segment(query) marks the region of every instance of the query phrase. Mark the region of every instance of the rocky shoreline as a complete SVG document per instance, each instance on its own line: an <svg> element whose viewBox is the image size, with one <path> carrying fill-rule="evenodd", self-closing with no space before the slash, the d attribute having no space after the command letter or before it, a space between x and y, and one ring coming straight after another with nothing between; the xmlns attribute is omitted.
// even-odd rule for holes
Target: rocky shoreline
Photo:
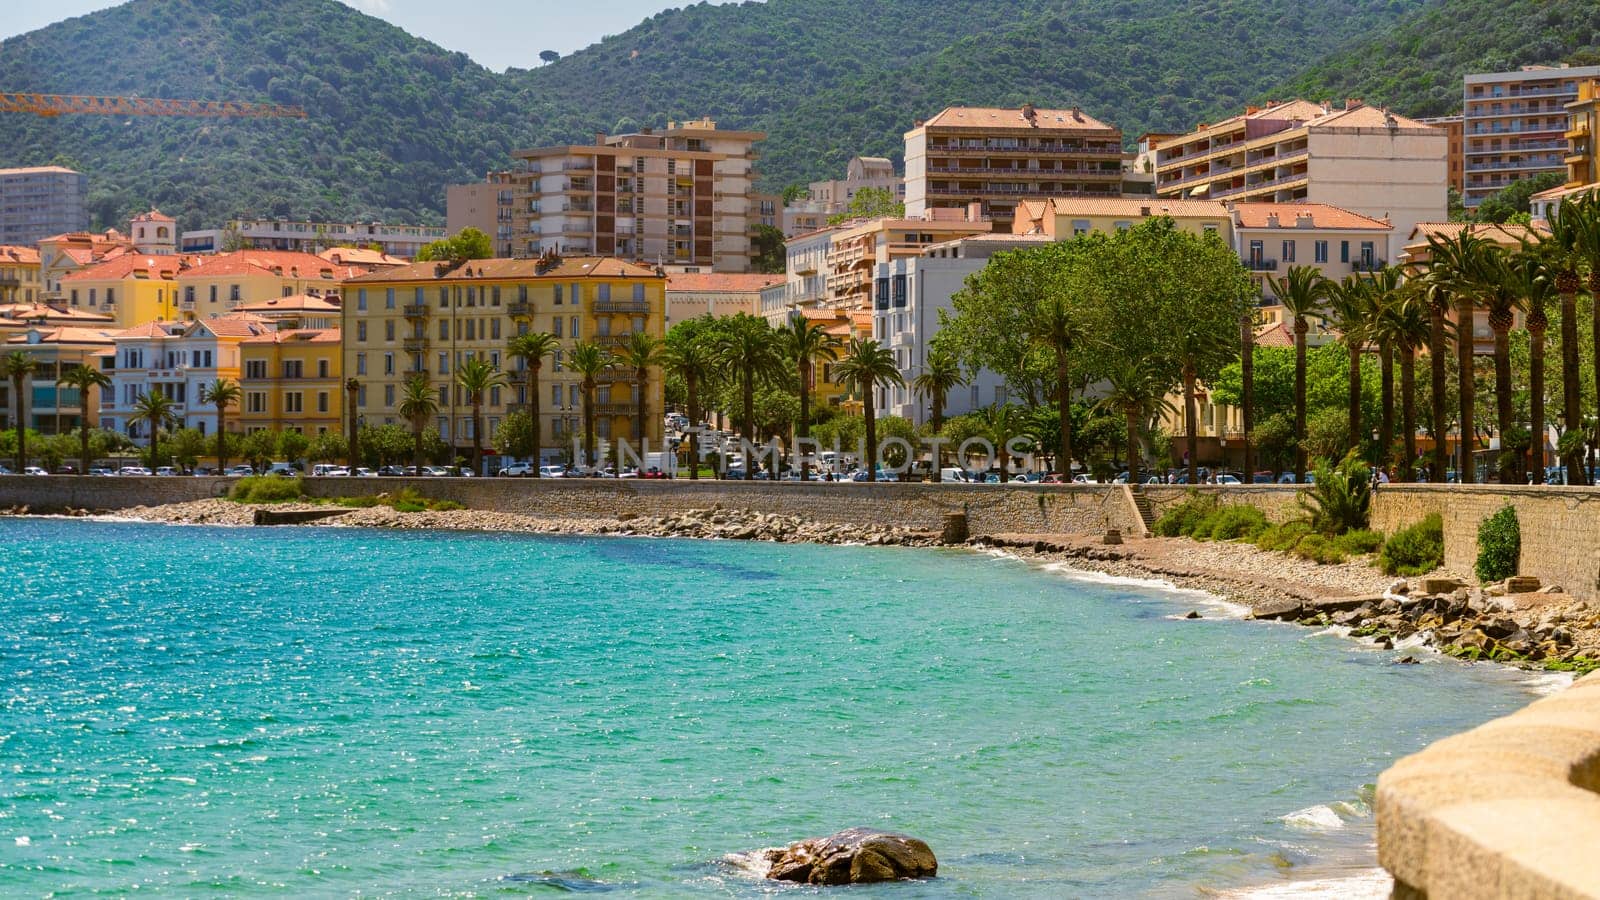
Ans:
<svg viewBox="0 0 1600 900"><path fill-rule="evenodd" d="M1361 559L1328 566L1233 542L1203 542L1185 538L1148 538L1107 545L1098 537L1051 535L980 535L965 542L972 549L999 549L1036 564L1055 564L1112 576L1162 580L1181 588L1203 591L1249 608L1253 618L1296 622L1305 626L1349 628L1352 635L1392 647L1405 640L1463 658L1491 660L1521 667L1584 671L1600 658L1600 608L1524 578L1479 590L1461 573L1439 572L1409 582L1386 576ZM317 512L326 516L311 526L500 532L545 535L609 535L847 545L939 547L940 533L899 527L817 522L798 517L716 507L669 515L603 519L542 517L467 509L402 512L385 505L345 508L327 503L246 504L212 499L176 504L112 511L68 510L68 516L107 515L160 523L234 526L255 525L258 508L278 513Z"/></svg>

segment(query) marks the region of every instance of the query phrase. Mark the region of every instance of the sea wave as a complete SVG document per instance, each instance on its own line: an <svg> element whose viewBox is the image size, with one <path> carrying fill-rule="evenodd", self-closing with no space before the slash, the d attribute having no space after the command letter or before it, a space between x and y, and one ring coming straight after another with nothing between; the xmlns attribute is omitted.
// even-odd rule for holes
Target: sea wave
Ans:
<svg viewBox="0 0 1600 900"><path fill-rule="evenodd" d="M1081 582L1113 586L1133 587L1191 599L1203 604L1221 617L1243 619L1252 612L1249 606L1230 601L1219 595L1199 589L1182 587L1163 579L1113 575L1074 567L1064 562L1055 562L1043 565L1044 570Z"/></svg>
<svg viewBox="0 0 1600 900"><path fill-rule="evenodd" d="M1393 889L1393 879L1382 868L1371 868L1348 875L1293 881L1218 892L1216 896L1238 900L1314 900L1321 898L1332 900L1382 900L1389 897Z"/></svg>

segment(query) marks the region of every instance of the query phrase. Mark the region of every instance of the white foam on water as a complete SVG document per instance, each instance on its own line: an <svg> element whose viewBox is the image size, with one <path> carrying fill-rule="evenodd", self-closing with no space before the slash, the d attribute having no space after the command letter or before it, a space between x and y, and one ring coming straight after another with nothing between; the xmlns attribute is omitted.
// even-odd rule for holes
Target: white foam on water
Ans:
<svg viewBox="0 0 1600 900"><path fill-rule="evenodd" d="M771 866L766 855L773 850L781 850L785 848L769 848L737 853L733 853L723 856L721 861L740 875L764 881Z"/></svg>
<svg viewBox="0 0 1600 900"><path fill-rule="evenodd" d="M1345 819L1330 805L1316 805L1281 816L1280 821L1293 828L1308 831L1333 831L1345 828Z"/></svg>
<svg viewBox="0 0 1600 900"><path fill-rule="evenodd" d="M1525 678L1525 685L1530 692L1539 696L1547 696L1559 693L1571 685L1575 679L1574 673L1568 672L1528 671Z"/></svg>
<svg viewBox="0 0 1600 900"><path fill-rule="evenodd" d="M15 838L15 845L19 847L26 847L31 846L31 838L27 836L19 836Z"/></svg>
<svg viewBox="0 0 1600 900"><path fill-rule="evenodd" d="M1165 579L1121 576L1076 568L1065 562L1055 562L1042 565L1043 570L1077 581L1112 586L1133 587L1160 592L1196 601L1217 614L1213 618L1243 619L1252 612L1249 606L1230 601L1219 595L1203 590L1181 587Z"/></svg>
<svg viewBox="0 0 1600 900"><path fill-rule="evenodd" d="M1382 868L1373 868L1350 875L1287 882L1219 892L1216 896L1238 900L1317 900L1322 897L1331 900L1387 900L1393 889L1393 878Z"/></svg>
<svg viewBox="0 0 1600 900"><path fill-rule="evenodd" d="M1353 630L1350 626L1331 625L1314 632L1310 635L1311 637L1332 636L1343 638L1349 638Z"/></svg>

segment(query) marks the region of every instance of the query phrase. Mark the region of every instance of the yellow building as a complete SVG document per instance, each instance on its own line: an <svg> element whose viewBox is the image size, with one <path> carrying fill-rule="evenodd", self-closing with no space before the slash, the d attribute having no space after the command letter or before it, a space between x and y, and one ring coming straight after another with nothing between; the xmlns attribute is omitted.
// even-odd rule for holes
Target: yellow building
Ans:
<svg viewBox="0 0 1600 900"><path fill-rule="evenodd" d="M244 434L261 430L294 431L309 435L342 430L344 397L340 329L312 329L284 328L240 342L241 374L241 402L234 416Z"/></svg>
<svg viewBox="0 0 1600 900"><path fill-rule="evenodd" d="M42 299L42 287L40 279L40 254L35 248L23 246L0 245L0 304L35 303Z"/></svg>
<svg viewBox="0 0 1600 900"><path fill-rule="evenodd" d="M67 274L60 279L60 292L68 307L94 313L112 316L118 328L125 329L151 321L169 321L178 318L178 291L176 279L184 260L181 256L126 254Z"/></svg>
<svg viewBox="0 0 1600 900"><path fill-rule="evenodd" d="M435 424L443 438L462 451L472 445L471 405L453 378L458 367L469 358L484 358L506 374L505 384L489 391L483 402L484 446L489 447L503 417L528 404L521 360L512 360L506 351L510 338L525 331L544 331L561 338L563 350L541 369L542 460L560 461L583 429L580 378L563 365L563 355L578 341L594 342L618 352L636 331L661 339L665 333L665 274L609 257L543 258L539 259L487 259L458 264L426 262L375 272L346 281L343 299L344 373L360 382L355 413L366 425L405 424L399 413L404 381L417 371L426 374L438 391L439 411ZM597 439L632 438L636 405L632 372L618 367L603 376L594 400ZM659 368L648 370L646 438L653 448L662 444L663 383Z"/></svg>
<svg viewBox="0 0 1600 900"><path fill-rule="evenodd" d="M1231 244L1233 221L1227 206L1217 201L1155 198L1114 198L1059 197L1036 201L1024 201L1017 205L1011 231L1018 235L1039 235L1062 241L1087 233L1112 233L1125 230L1147 219L1164 216L1172 218L1178 230L1196 234L1216 233Z"/></svg>

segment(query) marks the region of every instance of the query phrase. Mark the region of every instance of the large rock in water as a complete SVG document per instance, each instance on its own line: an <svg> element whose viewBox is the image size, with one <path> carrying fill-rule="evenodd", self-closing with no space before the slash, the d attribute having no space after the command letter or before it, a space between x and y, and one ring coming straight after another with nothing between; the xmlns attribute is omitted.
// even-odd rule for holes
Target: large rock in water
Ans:
<svg viewBox="0 0 1600 900"><path fill-rule="evenodd" d="M820 885L855 884L931 877L937 874L937 860L926 842L908 836L863 828L851 828L832 835L799 841L785 848L766 851L770 867L766 876L771 879Z"/></svg>

